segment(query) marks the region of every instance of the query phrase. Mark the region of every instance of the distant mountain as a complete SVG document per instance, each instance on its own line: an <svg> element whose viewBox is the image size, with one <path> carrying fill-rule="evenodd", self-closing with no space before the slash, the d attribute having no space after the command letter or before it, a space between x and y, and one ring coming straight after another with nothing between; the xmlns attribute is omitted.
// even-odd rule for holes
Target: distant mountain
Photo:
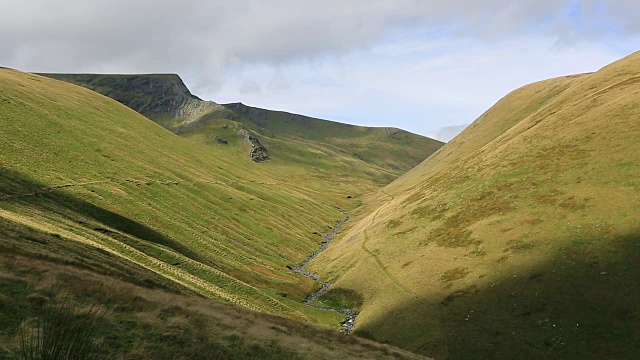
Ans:
<svg viewBox="0 0 640 360"><path fill-rule="evenodd" d="M185 122L193 121L206 113L217 110L224 112L224 108L210 101L203 101L196 96L192 95L179 76L175 74L114 75L90 74L49 74L43 73L39 75L68 82L94 90L123 104L166 127L172 127L177 125L176 119Z"/></svg>
<svg viewBox="0 0 640 360"><path fill-rule="evenodd" d="M312 263L313 270L337 280L334 286L364 297L355 333L438 358L557 359L635 358L640 348L637 341L640 319L640 161L640 53L635 53L594 73L557 78L528 85L510 93L431 157L375 194L364 198L364 206L337 242Z"/></svg>
<svg viewBox="0 0 640 360"><path fill-rule="evenodd" d="M228 134L226 130L230 124L232 128L243 128L262 143L270 144L282 150L281 154L286 162L324 167L328 164L313 164L313 158L319 156L330 157L339 161L343 169L351 168L356 163L384 184L419 163L442 146L442 142L394 128L374 128L350 125L293 114L250 107L240 103L219 105L211 101L203 101L191 94L179 77L171 74L149 75L61 74L39 74L86 87L116 100L144 115L168 129L186 137L199 137L206 134L216 139ZM271 146L266 146L267 152Z"/></svg>

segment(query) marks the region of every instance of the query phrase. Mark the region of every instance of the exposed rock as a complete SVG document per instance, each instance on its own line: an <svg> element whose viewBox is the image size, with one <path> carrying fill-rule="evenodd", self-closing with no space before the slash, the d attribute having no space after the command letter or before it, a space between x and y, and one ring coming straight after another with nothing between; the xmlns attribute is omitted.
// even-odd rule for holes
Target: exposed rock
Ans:
<svg viewBox="0 0 640 360"><path fill-rule="evenodd" d="M239 132L244 138L245 141L250 144L251 148L249 155L252 161L259 163L269 161L270 157L266 148L264 147L256 136L252 135L245 129L241 129Z"/></svg>
<svg viewBox="0 0 640 360"><path fill-rule="evenodd" d="M383 131L386 136L392 136L398 133L400 130L396 128L385 127L384 129L383 127Z"/></svg>
<svg viewBox="0 0 640 360"><path fill-rule="evenodd" d="M248 139L252 146L252 148L249 155L251 159L255 162L264 162L268 161L270 157L267 150L260 142L258 138L250 135Z"/></svg>

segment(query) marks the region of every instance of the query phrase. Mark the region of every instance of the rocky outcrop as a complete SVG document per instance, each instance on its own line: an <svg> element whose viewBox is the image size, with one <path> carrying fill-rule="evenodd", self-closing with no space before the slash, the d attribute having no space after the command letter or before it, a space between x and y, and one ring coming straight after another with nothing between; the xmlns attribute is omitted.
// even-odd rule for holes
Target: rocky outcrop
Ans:
<svg viewBox="0 0 640 360"><path fill-rule="evenodd" d="M226 139L222 138L217 135L212 135L211 138L212 140L217 142L218 144L223 145L228 145L228 141Z"/></svg>
<svg viewBox="0 0 640 360"><path fill-rule="evenodd" d="M267 150L257 137L251 134L245 129L242 129L239 131L240 135L244 137L244 141L248 143L251 147L249 155L252 161L259 163L265 162L269 160L270 156Z"/></svg>
<svg viewBox="0 0 640 360"><path fill-rule="evenodd" d="M266 148L262 145L257 137L249 135L247 139L250 143L252 147L249 156L254 162L264 162L269 161L270 157Z"/></svg>
<svg viewBox="0 0 640 360"><path fill-rule="evenodd" d="M396 134L402 130L395 128L386 127L382 129L385 135L390 137Z"/></svg>

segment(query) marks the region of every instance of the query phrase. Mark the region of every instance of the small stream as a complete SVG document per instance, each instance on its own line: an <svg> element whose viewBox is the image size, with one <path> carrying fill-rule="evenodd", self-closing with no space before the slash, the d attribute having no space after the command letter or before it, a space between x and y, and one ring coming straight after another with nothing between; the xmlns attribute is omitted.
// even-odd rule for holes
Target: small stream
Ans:
<svg viewBox="0 0 640 360"><path fill-rule="evenodd" d="M350 334L354 327L357 314L349 309L339 309L310 304L313 300L321 296L331 288L332 284L321 281L315 273L309 272L303 269L310 261L327 248L329 243L333 240L335 236L341 229L346 222L350 218L349 214L345 219L340 221L335 228L333 228L331 232L322 234L315 233L320 236L325 240L320 244L320 249L307 256L300 265L294 267L292 266L287 266L288 268L297 273L307 277L321 284L321 288L317 291L311 294L304 300L304 304L308 306L325 310L337 312L348 317L342 322L340 324L342 328L341 333Z"/></svg>

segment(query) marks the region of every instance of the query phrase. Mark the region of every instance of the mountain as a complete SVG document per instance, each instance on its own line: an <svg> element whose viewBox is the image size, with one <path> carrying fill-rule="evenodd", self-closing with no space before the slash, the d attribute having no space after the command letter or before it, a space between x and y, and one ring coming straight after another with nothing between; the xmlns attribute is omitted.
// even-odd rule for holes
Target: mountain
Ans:
<svg viewBox="0 0 640 360"><path fill-rule="evenodd" d="M472 358L592 359L601 358L631 359L637 357L640 322L640 235L640 121L640 53L635 53L594 73L550 79L522 87L508 94L454 139L422 163L387 186L363 198L364 203L335 244L310 264L312 269L335 282L332 290L355 294L363 299L355 333L437 358L465 359Z"/></svg>
<svg viewBox="0 0 640 360"><path fill-rule="evenodd" d="M153 120L164 127L184 137L200 143L218 145L220 140L237 147L243 141L229 143L230 140L247 139L249 135L265 148L269 158L285 166L298 166L320 177L326 177L336 173L352 172L351 176L358 176L379 184L386 184L419 163L442 146L442 142L394 128L376 128L357 126L282 112L250 107L240 103L220 105L210 101L203 101L191 94L179 76L170 74L145 75L69 74L39 74L79 85L112 98ZM236 133L241 129L245 131L243 136Z"/></svg>
<svg viewBox="0 0 640 360"><path fill-rule="evenodd" d="M109 309L100 329L113 353L128 359L142 356L203 358L197 354L180 351L199 351L219 347L220 353L206 356L240 358L246 356L281 358L316 357L333 358L341 349L355 356L416 358L407 352L355 338L343 340L311 325L301 325L290 318L337 329L344 315L303 305L302 301L320 285L286 267L298 264L324 241L318 234L329 232L359 202L346 196L375 183L347 176L329 186L333 178L303 180L305 167L284 167L276 160L261 164L251 161L241 147L225 146L217 142L204 144L175 135L145 117L107 97L72 84L4 68L0 72L0 119L2 135L0 143L0 286L0 356L7 357L19 327L36 324L27 320L60 299L59 292L73 296L81 308L92 303ZM323 351L310 343L329 344Z"/></svg>

